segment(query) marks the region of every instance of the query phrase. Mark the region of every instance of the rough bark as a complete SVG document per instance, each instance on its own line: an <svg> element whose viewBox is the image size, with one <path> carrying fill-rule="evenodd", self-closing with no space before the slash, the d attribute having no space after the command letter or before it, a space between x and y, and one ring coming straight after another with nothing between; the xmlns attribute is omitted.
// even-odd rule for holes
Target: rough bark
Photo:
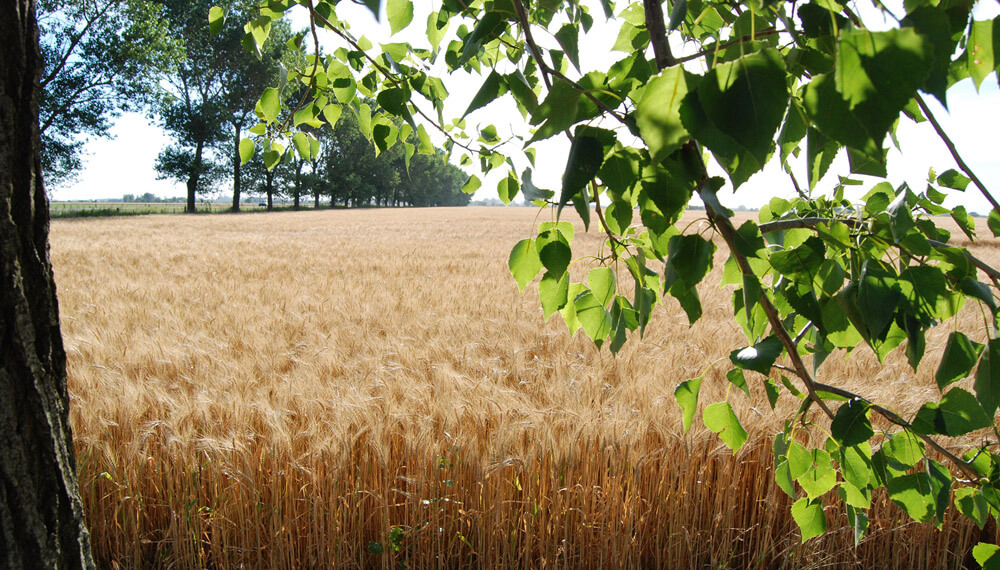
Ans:
<svg viewBox="0 0 1000 570"><path fill-rule="evenodd" d="M48 248L48 203L42 183L38 126L37 86L40 60L33 0L6 0L0 3L0 568L93 568L89 537L83 522L83 510L78 490L68 414L69 405L64 352L61 339L55 290Z"/></svg>

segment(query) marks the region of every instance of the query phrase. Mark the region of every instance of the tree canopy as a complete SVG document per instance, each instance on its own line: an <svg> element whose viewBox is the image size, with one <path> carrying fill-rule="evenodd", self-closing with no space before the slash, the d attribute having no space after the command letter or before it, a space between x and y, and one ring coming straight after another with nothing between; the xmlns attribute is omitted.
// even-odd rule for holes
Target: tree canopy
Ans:
<svg viewBox="0 0 1000 570"><path fill-rule="evenodd" d="M43 166L49 185L71 181L81 166L81 153L87 136L107 136L113 120L123 111L134 111L148 108L155 100L159 75L175 63L179 54L178 44L171 38L166 23L160 16L160 5L149 0L77 0L61 1L41 0L37 4L42 60L45 66L40 70L39 129L41 134Z"/></svg>
<svg viewBox="0 0 1000 570"><path fill-rule="evenodd" d="M731 347L726 378L741 392L749 382L763 382L772 407L779 396L803 402L774 443L776 481L795 502L791 510L805 541L825 531L824 496L839 496L859 540L864 537L873 490L881 488L915 520L941 525L948 502L981 525L1000 514L1000 458L995 414L1000 403L1000 353L996 316L1000 273L953 243L939 221L947 215L970 241L983 238L965 208L947 199L959 192L979 192L991 203L988 230L1000 235L1000 206L961 156L926 102L930 96L947 105L949 87L969 77L977 88L997 71L1000 18L973 18L974 2L962 0L906 0L901 7L869 3L683 0L597 3L509 0L443 1L424 21L415 21L412 3L388 0L383 8L393 33L420 25L426 41L376 44L353 34L334 1L268 1L246 27L258 46L266 44L269 23L297 5L307 9L313 39L323 33L340 47L323 56L317 41L297 43L303 62L289 70L289 79L308 87L309 95L285 110L270 88L262 93L256 143L271 152L271 165L287 152L311 159L316 129L348 112L357 115L361 133L381 154L399 146L406 158L432 149L428 130L443 133L447 148L484 172L502 171L497 193L507 203L519 195L556 214L514 245L508 265L521 289L536 280L544 318L559 313L568 326L614 352L646 327L657 305L677 302L693 324L702 313L698 286L712 267L717 241L729 251L723 282L733 287L733 319L746 334L746 345ZM824 376L823 363L831 354L871 349L881 362L892 350L902 350L913 369L933 368L941 393L910 418ZM923 189L885 182L887 149L903 119L929 123L952 154L929 172ZM718 190L740 188L773 160L781 164L796 198L771 200L756 220L736 225ZM571 144L559 192L540 189L531 180L535 143L564 136ZM604 234L606 253L585 276L572 272L574 227L558 217L568 207L574 208L587 228ZM978 306L982 327L953 331L940 362L925 360L926 332L972 302ZM737 451L748 437L727 398L703 407L702 422ZM458 71L475 75L481 85L463 117L444 118L445 77ZM501 99L514 103L527 123L508 134L491 125L470 125L464 117ZM594 64L581 57L590 35L609 31L617 35L614 58ZM702 376L682 382L674 393L688 429L696 416ZM704 205L711 236L675 225L695 199ZM1000 565L999 547L982 543L973 554L981 564ZM829 192L819 184L840 154L848 159ZM982 433L981 443L955 451L949 438ZM208 21L218 27L224 14L213 8ZM382 2L364 1L378 17ZM804 433L820 445L806 447Z"/></svg>

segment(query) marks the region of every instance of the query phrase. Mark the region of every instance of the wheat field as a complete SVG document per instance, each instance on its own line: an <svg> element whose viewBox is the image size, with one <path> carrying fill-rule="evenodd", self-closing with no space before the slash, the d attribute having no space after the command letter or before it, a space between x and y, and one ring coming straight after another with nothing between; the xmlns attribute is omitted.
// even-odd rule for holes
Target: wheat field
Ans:
<svg viewBox="0 0 1000 570"><path fill-rule="evenodd" d="M579 334L572 339L558 316L544 323L535 291L520 294L505 265L511 247L552 214L525 207L335 211L182 217L170 216L53 221L51 245L69 367L71 413L81 488L96 558L106 568L598 568L819 568L955 568L969 562L971 546L997 529L981 530L950 512L942 530L912 522L882 495L873 504L870 534L857 549L840 504L828 502L829 534L801 545L786 497L772 481L771 440L799 402L785 392L772 413L759 381L751 381L752 399L727 387L725 357L745 341L731 317L730 290L719 287L725 248L716 253L715 270L700 289L705 310L702 320L690 329L679 305L670 299L657 312L643 339L633 338L616 358ZM936 392L932 367L916 377L898 354L880 367L868 351L859 351L849 364L834 355L823 369L824 377L908 412ZM735 457L699 422L685 435L672 393L677 383L707 371L701 405L729 397L752 437ZM600 253L601 238L578 223L575 254ZM947 330L928 336L928 359L939 359ZM973 313L963 315L978 336L986 338ZM996 261L991 247L976 253ZM683 223L701 224L695 212Z"/></svg>

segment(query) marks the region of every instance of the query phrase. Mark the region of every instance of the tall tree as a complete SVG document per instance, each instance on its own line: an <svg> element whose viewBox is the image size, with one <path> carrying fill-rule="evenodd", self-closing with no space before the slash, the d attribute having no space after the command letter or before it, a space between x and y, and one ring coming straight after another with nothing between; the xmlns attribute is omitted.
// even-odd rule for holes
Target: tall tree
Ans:
<svg viewBox="0 0 1000 570"><path fill-rule="evenodd" d="M11 568L93 568L88 533L84 525L71 442L65 356L60 333L57 302L48 245L49 215L43 180L38 119L38 81L42 67L33 0L12 0L0 3L0 566Z"/></svg>
<svg viewBox="0 0 1000 570"><path fill-rule="evenodd" d="M224 72L240 49L240 38L233 34L213 38L210 34L207 17L211 2L203 0L163 0L164 15L176 39L183 43L183 58L167 77L166 93L162 97L160 115L164 128L172 134L175 142L161 153L155 168L163 175L185 183L187 190L186 212L194 212L197 193L207 191L210 179L206 174L210 169L212 146L227 138L223 126L226 110L222 97Z"/></svg>
<svg viewBox="0 0 1000 570"><path fill-rule="evenodd" d="M148 0L41 0L38 4L41 50L44 66L40 79L39 109L43 164L48 184L72 180L80 167L82 147L89 136L106 137L114 120L121 112L144 109L154 102L160 76L175 62L179 52L175 41L170 38L165 22L159 16L160 6Z"/></svg>
<svg viewBox="0 0 1000 570"><path fill-rule="evenodd" d="M281 59L286 52L286 42L292 38L289 22L283 19L273 22L270 29L271 42L261 51L257 53L238 48L246 33L241 25L249 13L248 8L236 2L229 7L230 14L225 23L214 35L212 42L224 49L234 49L221 71L219 97L222 108L221 115L222 122L229 130L231 137L221 139L220 144L228 147L232 171L233 193L232 210L239 212L242 189L240 143L245 128L256 120L254 113L258 98L265 88L276 86L283 80Z"/></svg>

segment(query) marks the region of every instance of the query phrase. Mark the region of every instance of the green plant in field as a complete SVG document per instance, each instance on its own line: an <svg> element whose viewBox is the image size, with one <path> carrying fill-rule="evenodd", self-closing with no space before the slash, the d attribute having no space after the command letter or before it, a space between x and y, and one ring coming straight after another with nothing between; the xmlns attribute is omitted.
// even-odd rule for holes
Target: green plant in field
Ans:
<svg viewBox="0 0 1000 570"><path fill-rule="evenodd" d="M1000 341L997 337L997 272L951 240L940 221L947 215L970 241L982 238L967 210L947 200L957 192L980 192L991 205L987 231L1000 235L1000 205L961 157L925 100L932 96L946 106L949 87L969 77L977 88L997 70L1000 19L973 18L973 1L907 0L902 7L815 2L676 0L669 4L604 0L594 7L574 2L506 0L442 1L427 18L426 42L374 44L351 34L332 2L283 0L265 3L247 27L247 43L264 44L270 24L295 4L308 9L314 39L324 29L341 45L326 56L298 40L304 62L288 75L308 88L308 94L282 115L277 88L266 89L258 105L259 131L271 147L309 158L317 145L311 131L349 111L379 153L401 144L407 158L433 149L427 126L445 133L447 149L484 172L502 171L497 193L507 204L518 195L557 214L511 250L509 268L521 290L536 279L544 317L559 313L569 327L616 353L635 331L641 336L656 306L673 297L693 324L703 314L697 287L712 267L718 241L729 251L723 283L733 285L732 317L745 334L746 345L732 347L727 380L748 394L748 381L763 382L772 408L782 394L802 401L774 442L776 481L793 500L792 514L805 541L826 531L825 497L839 495L859 541L864 537L873 492L880 488L915 520L940 525L950 503L981 526L1000 513L1000 433L995 420L1000 401ZM941 394L909 417L825 377L823 364L833 353L872 350L880 362L898 348L913 369L933 368ZM880 181L858 199L848 198L856 175L886 178L887 145L903 118L930 124L946 144L958 168L929 174L924 189ZM756 220L738 224L717 193L728 185L737 190L772 161L780 163L798 197L771 200ZM558 218L567 206L606 237L606 255L578 282L572 274L574 226ZM559 193L539 188L532 182L536 142L565 136L571 145ZM701 421L735 452L748 438L739 418L727 400L705 406ZM953 329L940 363L924 359L927 330L952 319L966 305L975 305L982 328ZM482 84L462 118L444 120L445 76L455 72L474 73ZM464 117L503 99L517 108L527 131L504 136L493 124L472 129ZM615 32L616 59L591 70L580 51L588 35ZM696 415L702 377L682 382L675 392L688 430ZM385 11L394 34L413 25L413 5L405 0L387 0ZM675 225L694 200L703 203L711 235ZM836 185L822 193L819 183L840 153L848 158ZM972 554L984 566L1000 565L997 545L981 544ZM801 433L823 434L819 448L802 445ZM958 452L952 439L972 435L978 443ZM210 26L221 27L222 9L211 9ZM872 30L865 22L883 18L893 24ZM801 163L808 174L802 182L792 174ZM473 175L465 188L474 192L482 182ZM365 0L377 15L380 0Z"/></svg>

